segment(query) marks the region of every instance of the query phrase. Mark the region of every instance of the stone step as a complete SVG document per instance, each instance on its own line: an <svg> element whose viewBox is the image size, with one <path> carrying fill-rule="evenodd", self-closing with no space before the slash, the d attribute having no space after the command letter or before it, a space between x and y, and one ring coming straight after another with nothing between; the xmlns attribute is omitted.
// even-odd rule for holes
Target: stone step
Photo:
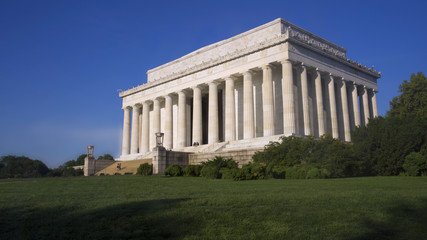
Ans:
<svg viewBox="0 0 427 240"><path fill-rule="evenodd" d="M152 160L151 158L148 158L140 160L122 161L116 162L113 164L94 174L99 176L102 172L105 175L114 175L115 173L119 173L122 175L126 174L124 173L129 173L136 174L137 170L137 169L141 164L146 163L152 164ZM117 164L121 162L121 170L117 170Z"/></svg>

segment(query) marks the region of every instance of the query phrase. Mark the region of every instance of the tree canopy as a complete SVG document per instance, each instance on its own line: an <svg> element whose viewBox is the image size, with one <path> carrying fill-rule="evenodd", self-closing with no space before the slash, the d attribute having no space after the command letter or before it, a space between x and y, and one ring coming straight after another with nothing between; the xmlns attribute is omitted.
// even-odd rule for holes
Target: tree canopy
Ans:
<svg viewBox="0 0 427 240"><path fill-rule="evenodd" d="M46 176L49 171L48 167L40 160L34 160L24 156L17 156L10 155L6 156L2 156L0 161L2 166L0 169L0 178L11 178L22 177L26 178L33 177L42 177Z"/></svg>
<svg viewBox="0 0 427 240"><path fill-rule="evenodd" d="M423 73L419 72L417 75L413 74L410 77L410 81L404 80L402 84L399 87L400 95L393 98L393 99L390 103L390 110L388 111L387 116L394 117L406 117L407 115L420 117L425 119L427 114L427 79Z"/></svg>
<svg viewBox="0 0 427 240"><path fill-rule="evenodd" d="M370 170L370 174L377 175L396 175L403 172L406 157L413 152L420 153L425 156L427 153L427 79L423 73L411 74L410 81L404 80L399 89L400 95L394 98L390 103L390 108L385 117L379 117L375 119L371 119L366 127L362 126L355 129L352 133L352 138L355 150L359 158L364 159L368 159L367 163Z"/></svg>

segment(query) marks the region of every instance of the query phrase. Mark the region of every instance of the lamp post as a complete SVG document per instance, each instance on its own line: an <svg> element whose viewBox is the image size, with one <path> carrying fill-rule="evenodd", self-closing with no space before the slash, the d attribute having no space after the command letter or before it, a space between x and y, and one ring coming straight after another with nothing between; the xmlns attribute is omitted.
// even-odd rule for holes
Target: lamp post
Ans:
<svg viewBox="0 0 427 240"><path fill-rule="evenodd" d="M161 148L163 148L163 145L164 133L160 132L156 133L155 132L156 138L156 147Z"/></svg>
<svg viewBox="0 0 427 240"><path fill-rule="evenodd" d="M87 154L88 158L93 157L94 146L88 145L87 148Z"/></svg>

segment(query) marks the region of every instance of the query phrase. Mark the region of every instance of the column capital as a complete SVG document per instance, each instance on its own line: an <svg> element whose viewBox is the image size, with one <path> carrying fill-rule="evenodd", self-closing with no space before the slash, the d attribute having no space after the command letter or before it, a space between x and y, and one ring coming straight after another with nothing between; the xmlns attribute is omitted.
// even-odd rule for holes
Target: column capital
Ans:
<svg viewBox="0 0 427 240"><path fill-rule="evenodd" d="M137 103L133 105L132 108L139 108L143 105L141 103Z"/></svg>
<svg viewBox="0 0 427 240"><path fill-rule="evenodd" d="M243 72L241 72L241 75L245 76L246 74L246 76L249 75L251 76L255 74L255 71L254 71L250 69L248 70L247 70Z"/></svg>
<svg viewBox="0 0 427 240"><path fill-rule="evenodd" d="M202 86L199 84L197 85L195 85L191 87L189 87L193 90L197 88L197 89L201 89Z"/></svg>
<svg viewBox="0 0 427 240"><path fill-rule="evenodd" d="M132 109L132 106L123 106L122 109L124 110L128 110Z"/></svg>
<svg viewBox="0 0 427 240"><path fill-rule="evenodd" d="M172 97L173 93L171 93L167 94L162 96L160 96L166 100L166 98L170 98L170 100L173 96Z"/></svg>
<svg viewBox="0 0 427 240"><path fill-rule="evenodd" d="M225 81L229 80L227 81L232 80L233 80L233 81L237 79L236 76L231 75L224 78Z"/></svg>
<svg viewBox="0 0 427 240"><path fill-rule="evenodd" d="M145 100L147 101L143 101L142 104L144 106L150 106L152 102L152 100Z"/></svg>
<svg viewBox="0 0 427 240"><path fill-rule="evenodd" d="M279 62L283 64L284 63L291 63L292 65L292 61L288 58L284 58L286 59L282 59L277 62Z"/></svg>
<svg viewBox="0 0 427 240"><path fill-rule="evenodd" d="M178 96L183 95L181 94L187 95L188 93L189 92L185 89L181 89L181 90L176 91L176 94L178 94Z"/></svg>
<svg viewBox="0 0 427 240"><path fill-rule="evenodd" d="M272 69L276 67L274 66L270 63L267 64L264 64L261 66L262 70Z"/></svg>
<svg viewBox="0 0 427 240"><path fill-rule="evenodd" d="M220 83L219 82L218 80L214 80L206 83L210 86L213 85L217 85L216 86Z"/></svg>

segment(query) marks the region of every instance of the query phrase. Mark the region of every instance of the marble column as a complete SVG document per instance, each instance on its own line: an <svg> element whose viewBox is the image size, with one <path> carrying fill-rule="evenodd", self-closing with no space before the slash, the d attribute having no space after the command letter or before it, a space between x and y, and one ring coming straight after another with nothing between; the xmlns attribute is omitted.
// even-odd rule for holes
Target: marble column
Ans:
<svg viewBox="0 0 427 240"><path fill-rule="evenodd" d="M125 107L124 109L124 113L123 132L122 151L122 155L128 155L130 152L130 145L131 127L131 110L129 107Z"/></svg>
<svg viewBox="0 0 427 240"><path fill-rule="evenodd" d="M138 152L139 143L138 139L139 135L138 131L139 127L139 111L140 105L137 104L133 106L132 121L132 125L131 144L131 154L137 154Z"/></svg>
<svg viewBox="0 0 427 240"><path fill-rule="evenodd" d="M292 64L290 60L286 59L281 61L282 65L282 89L283 109L283 113L284 135L288 136L296 133L295 114L294 92L293 87L294 89L293 80L293 73Z"/></svg>
<svg viewBox="0 0 427 240"><path fill-rule="evenodd" d="M218 107L218 96L217 83L215 82L210 82L209 85L209 102L208 117L209 115L208 122L208 143L211 144L219 142L219 138Z"/></svg>
<svg viewBox="0 0 427 240"><path fill-rule="evenodd" d="M334 78L330 73L328 87L329 96L330 108L331 119L332 137L335 138L339 138L338 124L337 111L336 104L335 89L334 82Z"/></svg>
<svg viewBox="0 0 427 240"><path fill-rule="evenodd" d="M178 91L178 110L177 137L177 146L178 148L182 148L186 146L186 131L187 133L186 126L186 96L184 91Z"/></svg>
<svg viewBox="0 0 427 240"><path fill-rule="evenodd" d="M322 91L321 74L318 68L316 70L315 86L317 110L318 128L318 132L319 136L321 136L325 134L325 127L323 105L323 95Z"/></svg>
<svg viewBox="0 0 427 240"><path fill-rule="evenodd" d="M195 86L194 88L193 86L193 127L192 138L193 142L198 142L196 143L202 144L202 95L201 90L199 86Z"/></svg>
<svg viewBox="0 0 427 240"><path fill-rule="evenodd" d="M263 74L262 92L263 106L263 125L264 137L266 136L270 136L274 135L274 119L274 101L273 88L272 69L271 65L267 64L262 66Z"/></svg>
<svg viewBox="0 0 427 240"><path fill-rule="evenodd" d="M164 97L165 99L165 103L164 122L164 147L167 149L172 149L173 139L173 119L172 102L172 98L169 94Z"/></svg>
<svg viewBox="0 0 427 240"><path fill-rule="evenodd" d="M153 102L153 132L156 133L160 132L160 101L158 99L154 99Z"/></svg>
<svg viewBox="0 0 427 240"><path fill-rule="evenodd" d="M362 95L363 101L364 119L365 127L368 124L370 116L369 110L368 93L368 89L364 86L362 91L363 91Z"/></svg>
<svg viewBox="0 0 427 240"><path fill-rule="evenodd" d="M360 126L360 115L358 99L358 90L357 85L354 81L353 83L352 96L353 107L354 117L354 123L356 127Z"/></svg>
<svg viewBox="0 0 427 240"><path fill-rule="evenodd" d="M371 103L372 101L373 116L374 118L378 117L377 102L376 95L376 91L374 90L372 90L372 99Z"/></svg>
<svg viewBox="0 0 427 240"><path fill-rule="evenodd" d="M149 117L150 103L149 101L145 101L143 104L142 115L142 122L141 135L142 133L141 140L140 153L146 153L150 151L149 148L150 137L149 134L150 125L149 122L150 118Z"/></svg>
<svg viewBox="0 0 427 240"><path fill-rule="evenodd" d="M340 90L341 94L342 112L343 116L344 134L344 140L348 142L352 141L351 140L350 127L350 120L348 107L347 90L346 83L343 78L341 81Z"/></svg>
<svg viewBox="0 0 427 240"><path fill-rule="evenodd" d="M228 77L226 78L225 79L225 141L232 141L236 140L236 131L235 112L235 108L234 85L234 81L233 77Z"/></svg>
<svg viewBox="0 0 427 240"><path fill-rule="evenodd" d="M243 120L244 118L243 127L244 129L243 134L243 138L246 139L251 139L255 137L254 124L254 106L253 91L253 87L252 72L251 71L247 71L243 73L243 107Z"/></svg>
<svg viewBox="0 0 427 240"><path fill-rule="evenodd" d="M312 135L311 127L310 122L309 100L308 97L308 83L306 66L303 63L301 66L301 87L303 112L304 131L304 135Z"/></svg>

